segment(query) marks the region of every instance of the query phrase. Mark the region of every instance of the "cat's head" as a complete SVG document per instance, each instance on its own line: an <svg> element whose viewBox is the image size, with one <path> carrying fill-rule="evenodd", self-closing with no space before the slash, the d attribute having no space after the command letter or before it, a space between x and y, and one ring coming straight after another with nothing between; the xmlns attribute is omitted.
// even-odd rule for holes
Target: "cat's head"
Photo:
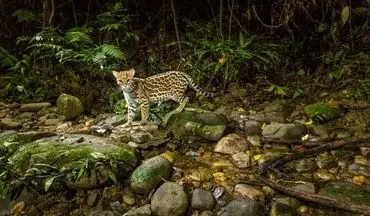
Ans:
<svg viewBox="0 0 370 216"><path fill-rule="evenodd" d="M127 71L112 71L113 74L116 79L117 83L122 89L124 91L131 91L132 89L132 81L134 77L135 73L135 70L133 69L131 69Z"/></svg>

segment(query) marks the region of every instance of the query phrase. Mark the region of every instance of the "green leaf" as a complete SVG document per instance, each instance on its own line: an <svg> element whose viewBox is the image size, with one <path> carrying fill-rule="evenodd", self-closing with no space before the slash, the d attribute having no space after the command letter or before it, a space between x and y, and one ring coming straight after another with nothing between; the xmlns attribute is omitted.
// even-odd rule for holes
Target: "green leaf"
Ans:
<svg viewBox="0 0 370 216"><path fill-rule="evenodd" d="M109 169L108 171L108 175L111 180L116 184L118 183L117 179L115 175L112 170Z"/></svg>
<svg viewBox="0 0 370 216"><path fill-rule="evenodd" d="M350 12L350 8L347 6L343 8L342 11L341 16L343 26L348 20Z"/></svg>
<svg viewBox="0 0 370 216"><path fill-rule="evenodd" d="M45 182L45 192L47 192L52 184L54 180L57 176L52 176L54 177L48 178Z"/></svg>
<svg viewBox="0 0 370 216"><path fill-rule="evenodd" d="M104 153L98 152L94 152L90 153L90 155L91 156L96 159L97 159L101 158L106 159L106 155L102 154Z"/></svg>

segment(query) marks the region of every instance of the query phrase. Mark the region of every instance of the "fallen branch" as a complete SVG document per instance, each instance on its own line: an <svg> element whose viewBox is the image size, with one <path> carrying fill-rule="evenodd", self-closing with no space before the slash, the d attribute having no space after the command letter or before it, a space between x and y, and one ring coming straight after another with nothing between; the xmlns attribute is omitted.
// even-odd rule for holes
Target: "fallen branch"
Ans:
<svg viewBox="0 0 370 216"><path fill-rule="evenodd" d="M367 215L370 213L370 206L360 205L342 200L320 195L316 194L309 193L296 189L290 188L269 179L267 175L268 171L275 173L278 177L283 175L279 170L280 167L286 163L297 159L301 159L305 157L314 155L322 152L345 147L359 147L365 145L370 145L370 135L366 135L361 137L355 137L347 139L335 141L330 143L324 144L320 146L310 149L300 153L283 155L265 162L261 165L260 170L261 179L263 183L277 191L278 191L287 195L295 197L299 199L327 206L345 210L356 213Z"/></svg>

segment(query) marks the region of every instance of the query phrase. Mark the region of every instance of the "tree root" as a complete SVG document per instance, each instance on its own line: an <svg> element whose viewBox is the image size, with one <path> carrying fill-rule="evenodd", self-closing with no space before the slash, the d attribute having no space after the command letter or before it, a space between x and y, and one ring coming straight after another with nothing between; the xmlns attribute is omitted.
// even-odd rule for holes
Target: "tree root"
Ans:
<svg viewBox="0 0 370 216"><path fill-rule="evenodd" d="M267 161L260 165L260 173L262 182L273 189L289 196L292 196L302 200L317 203L317 204L341 209L348 211L365 215L370 215L370 206L356 204L343 200L333 198L316 194L308 193L297 189L289 188L275 181L270 180L267 175L269 170L270 171L276 174L278 178L284 174L280 172L279 168L286 163L297 159L301 159L305 157L314 155L322 152L331 150L339 148L351 148L365 146L370 146L370 135L366 135L361 137L355 137L343 140L340 140L325 144L312 148L300 153L283 155Z"/></svg>

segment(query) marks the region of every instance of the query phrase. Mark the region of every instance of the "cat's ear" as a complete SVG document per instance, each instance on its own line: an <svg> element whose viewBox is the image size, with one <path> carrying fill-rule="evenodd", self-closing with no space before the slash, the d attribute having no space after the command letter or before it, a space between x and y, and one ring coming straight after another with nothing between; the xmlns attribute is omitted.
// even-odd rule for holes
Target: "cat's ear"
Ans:
<svg viewBox="0 0 370 216"><path fill-rule="evenodd" d="M119 72L115 71L112 71L112 72L115 77L118 77L119 76Z"/></svg>
<svg viewBox="0 0 370 216"><path fill-rule="evenodd" d="M130 78L131 76L131 78L134 77L135 73L135 70L134 69L130 69L128 72Z"/></svg>

